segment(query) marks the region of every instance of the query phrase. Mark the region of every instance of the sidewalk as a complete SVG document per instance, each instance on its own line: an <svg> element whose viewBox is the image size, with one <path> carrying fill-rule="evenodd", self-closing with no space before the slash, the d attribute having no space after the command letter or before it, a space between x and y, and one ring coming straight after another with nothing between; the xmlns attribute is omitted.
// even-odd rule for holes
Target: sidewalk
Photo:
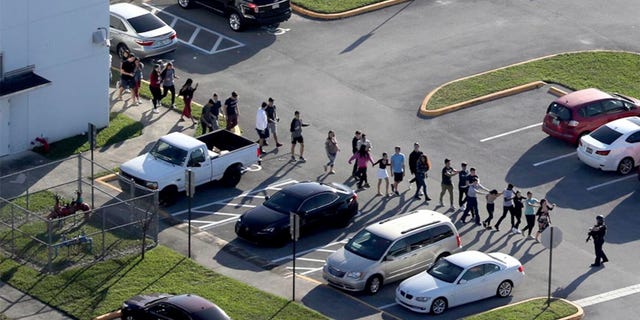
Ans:
<svg viewBox="0 0 640 320"><path fill-rule="evenodd" d="M160 108L160 113L152 113L151 101L143 99L143 105L133 105L129 104L129 94L123 94L124 101L111 101L111 112L118 112L144 124L144 128L141 136L123 142L123 143L100 148L94 151L94 159L101 165L108 168L113 168L146 150L161 136L171 132L180 131L193 136L196 127L191 125L191 121L179 122L180 113L164 108ZM233 253L223 240L214 237L206 232L198 232L192 238L192 258L205 267L273 294L289 299L292 295L292 279L277 273L260 268L240 255ZM333 288L309 280L299 276L296 280L296 300L330 318L337 319L383 319L382 312ZM186 255L187 247L186 224L180 224L173 227L162 228L159 238L160 243ZM27 152L1 159L3 169L6 173L20 170L40 164L44 161L40 156L32 152ZM58 318L42 312L42 317L31 317L31 310L45 310L49 307L32 298L23 300L32 302L27 306L11 309L11 313L6 314L12 318L29 319L46 319L50 320L69 319L62 316ZM0 297L10 297L3 300L18 301L13 297L25 295L4 284L0 289ZM110 87L110 98L114 95L115 89ZM385 313L384 318L395 318ZM0 305L5 310L4 305Z"/></svg>

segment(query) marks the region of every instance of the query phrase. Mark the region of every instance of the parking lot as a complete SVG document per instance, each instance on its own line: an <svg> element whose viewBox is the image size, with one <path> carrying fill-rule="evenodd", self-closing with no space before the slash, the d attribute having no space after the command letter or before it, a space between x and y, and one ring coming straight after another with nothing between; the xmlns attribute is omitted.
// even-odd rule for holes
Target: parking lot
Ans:
<svg viewBox="0 0 640 320"><path fill-rule="evenodd" d="M418 11L430 17L425 28L432 28L444 17L454 17L456 22L432 41L455 48L456 36L478 26L478 34L463 36L462 41L475 37L500 38L502 29L484 24L465 23L476 20L475 15L459 12L475 4L449 3L412 3L346 21L328 22L322 25L297 18L280 26L294 31L277 37L258 29L239 35L230 36L220 19L212 21L204 10L176 11L173 5L167 12L203 27L197 34L187 28L195 27L186 23L180 39L190 45L203 31L212 30L244 46L205 55L207 46L196 49L184 45L176 54L178 75L192 77L205 88L196 99L205 101L209 90L240 91L243 113L241 123L247 136L253 137L253 108L268 96L274 96L282 119L280 136L288 140L287 126L294 109L313 125L304 129L307 163L289 163L289 145L276 150L269 146L260 171L246 173L237 189L228 190L213 186L199 189L193 202L192 223L196 227L271 262L284 278L291 275L291 245L280 248L257 247L236 238L232 228L238 216L286 184L307 180L345 183L354 187L346 160L350 152L348 143L355 129L363 129L374 144L373 156L376 160L383 151L390 152L399 144L407 156L414 141L419 141L434 165L427 180L431 202L414 201L405 180L401 197L382 198L375 196L375 170L369 170L372 188L359 193L360 213L349 227L318 232L301 239L297 246L296 273L322 283L320 268L324 259L354 233L372 222L417 208L427 208L445 212L438 204L440 169L444 158L449 158L456 169L463 160L476 169L484 186L501 191L510 182L523 192L532 191L536 198L546 198L559 206L552 213L552 222L564 232L563 244L554 252L552 294L572 300L579 300L640 283L640 277L634 273L634 259L627 254L639 250L636 226L640 225L640 218L636 216L638 182L633 175L622 177L614 173L597 171L581 163L575 154L575 147L549 137L541 131L540 124L547 106L554 98L545 87L430 119L415 117L416 102L424 97L424 87L430 88L452 79L523 60L522 54L482 47L481 43L460 41L466 50L447 52L446 62L442 52L410 34L401 39L392 35L418 22L412 13ZM507 234L505 221L500 232L485 231L470 224L457 224L466 249L507 252L523 262L527 276L524 285L515 289L512 297L505 300L491 299L453 309L443 317L457 318L515 301L546 294L548 251L532 240ZM610 231L604 248L612 261L604 269L589 269L593 259L593 245L583 241L597 214L604 214ZM351 295L403 319L420 318L393 303L395 284L390 284L375 296ZM322 172L325 156L322 144L329 129L335 130L341 145L336 175L325 177ZM501 9L511 23L519 18L534 24L540 17L525 17L528 11L509 7ZM546 39L549 49L527 51L527 58L541 56L553 50L565 50L563 39ZM173 215L185 220L186 204L185 199L169 209ZM492 53L488 60L469 59L468 52ZM461 212L446 212L455 222L460 218ZM640 312L638 307L625 303L627 312ZM196 43L217 43L221 37ZM485 217L484 202L480 200L481 217ZM617 302L610 301L602 304L608 309ZM586 310L597 315L595 304ZM488 4L479 11L497 9ZM576 30L562 29L563 34L570 34ZM502 214L498 200L496 215ZM395 46L380 51L390 42ZM608 40L618 41L617 33ZM522 30L521 38L531 36ZM208 75L214 73L215 82Z"/></svg>

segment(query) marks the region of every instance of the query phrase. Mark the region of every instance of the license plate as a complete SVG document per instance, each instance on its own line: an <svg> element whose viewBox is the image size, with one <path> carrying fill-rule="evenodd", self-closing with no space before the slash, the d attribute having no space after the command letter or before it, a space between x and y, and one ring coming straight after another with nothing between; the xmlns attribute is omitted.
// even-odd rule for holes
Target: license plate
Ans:
<svg viewBox="0 0 640 320"><path fill-rule="evenodd" d="M162 46L170 43L172 41L169 39L164 39L166 40L162 40L157 42L158 46Z"/></svg>
<svg viewBox="0 0 640 320"><path fill-rule="evenodd" d="M560 122L559 119L553 119L552 122L554 125L558 126Z"/></svg>
<svg viewBox="0 0 640 320"><path fill-rule="evenodd" d="M587 147L586 150L586 152L590 154L593 153L593 149L589 147Z"/></svg>
<svg viewBox="0 0 640 320"><path fill-rule="evenodd" d="M275 9L279 8L280 4L279 6L279 3L276 3L272 5L272 8Z"/></svg>

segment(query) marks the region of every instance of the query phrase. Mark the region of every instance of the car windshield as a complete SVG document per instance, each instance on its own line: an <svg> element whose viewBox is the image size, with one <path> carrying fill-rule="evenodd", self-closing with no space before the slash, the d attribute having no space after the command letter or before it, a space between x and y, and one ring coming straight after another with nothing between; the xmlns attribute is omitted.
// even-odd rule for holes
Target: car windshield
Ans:
<svg viewBox="0 0 640 320"><path fill-rule="evenodd" d="M128 21L137 33L142 33L161 28L165 26L165 25L159 18L158 18L150 13L128 19Z"/></svg>
<svg viewBox="0 0 640 320"><path fill-rule="evenodd" d="M346 250L360 256L370 260L378 261L384 254L386 252L392 241L388 240L366 230L363 230L355 235L345 246Z"/></svg>
<svg viewBox="0 0 640 320"><path fill-rule="evenodd" d="M187 155L187 151L179 148L168 143L162 140L159 140L150 151L150 154L156 158L167 162L176 165L182 165L185 160Z"/></svg>
<svg viewBox="0 0 640 320"><path fill-rule="evenodd" d="M302 200L290 194L285 191L279 191L272 196L266 201L264 202L264 206L271 209L285 214L289 214L291 212L296 212L301 204Z"/></svg>
<svg viewBox="0 0 640 320"><path fill-rule="evenodd" d="M554 102L550 104L546 113L555 115L558 119L563 121L567 121L571 120L571 113L569 109L562 105Z"/></svg>
<svg viewBox="0 0 640 320"><path fill-rule="evenodd" d="M432 276L438 279L449 283L453 283L463 271L463 268L459 266L452 263L445 259L439 259L434 265L429 268L426 272Z"/></svg>
<svg viewBox="0 0 640 320"><path fill-rule="evenodd" d="M597 129L597 130L590 134L591 137L604 144L609 145L610 145L621 136L623 134L613 129L606 125L604 125Z"/></svg>

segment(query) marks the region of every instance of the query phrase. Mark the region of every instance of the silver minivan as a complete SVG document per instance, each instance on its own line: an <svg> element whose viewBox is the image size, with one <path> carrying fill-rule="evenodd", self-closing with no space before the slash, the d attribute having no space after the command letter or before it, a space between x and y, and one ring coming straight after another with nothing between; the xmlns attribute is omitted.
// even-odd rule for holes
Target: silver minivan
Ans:
<svg viewBox="0 0 640 320"><path fill-rule="evenodd" d="M368 226L351 238L345 246L329 256L323 268L323 278L331 285L349 291L365 291L370 294L374 294L378 292L383 284L405 279L424 270L440 258L461 251L462 245L458 231L449 218L440 213L430 210L417 210L393 218L384 220Z"/></svg>

